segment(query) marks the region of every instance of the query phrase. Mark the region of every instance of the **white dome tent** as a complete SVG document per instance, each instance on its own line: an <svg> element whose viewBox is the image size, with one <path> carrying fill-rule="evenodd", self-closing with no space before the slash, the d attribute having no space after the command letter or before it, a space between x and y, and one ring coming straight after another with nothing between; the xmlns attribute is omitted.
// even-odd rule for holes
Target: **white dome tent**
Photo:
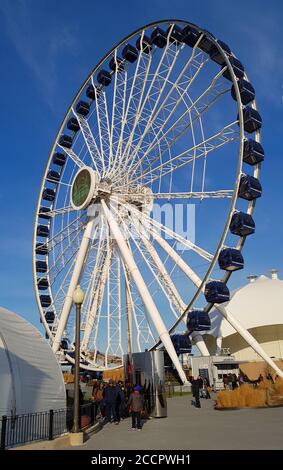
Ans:
<svg viewBox="0 0 283 470"><path fill-rule="evenodd" d="M272 359L283 360L283 281L278 278L276 270L272 270L272 274L271 278L263 275L259 276L249 276L250 282L242 288L238 289L232 294L231 299L227 304L228 309L244 328L248 330ZM258 361L262 360L259 356L240 336L228 322L214 308L211 312L211 329L209 334L204 335L205 342L211 354L219 353L221 348L229 348L230 352L237 360L246 361Z"/></svg>
<svg viewBox="0 0 283 470"><path fill-rule="evenodd" d="M14 313L4 308L0 308L0 417L7 414L7 416L28 413L32 413L60 409L66 408L65 391L65 387L60 367L50 347L35 327L25 320Z"/></svg>

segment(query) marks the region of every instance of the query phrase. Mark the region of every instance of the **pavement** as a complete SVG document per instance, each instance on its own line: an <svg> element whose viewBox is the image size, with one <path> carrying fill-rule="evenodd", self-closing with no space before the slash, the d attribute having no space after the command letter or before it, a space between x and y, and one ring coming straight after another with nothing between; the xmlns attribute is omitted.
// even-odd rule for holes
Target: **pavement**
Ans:
<svg viewBox="0 0 283 470"><path fill-rule="evenodd" d="M218 449L222 450L227 449L283 449L283 407L263 409L246 409L226 411L218 411L213 408L214 400L201 400L201 408L199 409L191 405L191 396L167 398L168 412L168 417L148 420L144 423L142 431L131 430L131 419L124 420L118 425L108 423L96 433L89 437L87 441L80 447L61 447L61 449L100 450L184 450L205 449L209 450Z"/></svg>

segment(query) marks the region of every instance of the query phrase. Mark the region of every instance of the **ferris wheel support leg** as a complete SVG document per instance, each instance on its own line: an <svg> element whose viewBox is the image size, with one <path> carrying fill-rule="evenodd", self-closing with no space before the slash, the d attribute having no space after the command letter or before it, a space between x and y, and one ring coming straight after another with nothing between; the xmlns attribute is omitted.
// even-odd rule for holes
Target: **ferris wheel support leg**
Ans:
<svg viewBox="0 0 283 470"><path fill-rule="evenodd" d="M192 332L191 335L191 337L195 344L199 350L202 356L210 356L210 354L203 338L201 334L197 332Z"/></svg>
<svg viewBox="0 0 283 470"><path fill-rule="evenodd" d="M283 372L268 355L253 336L240 324L224 305L214 305L217 309L231 325L242 337L261 358L270 365L279 376L283 379Z"/></svg>
<svg viewBox="0 0 283 470"><path fill-rule="evenodd" d="M274 369L279 376L283 378L283 372L267 354L264 350L256 340L234 317L224 305L215 304L215 307L251 347L258 355ZM184 261L168 243L164 239L154 232L151 232L162 248L169 254L179 267L191 280L198 288L201 284L201 280L198 276Z"/></svg>
<svg viewBox="0 0 283 470"><path fill-rule="evenodd" d="M62 311L56 333L52 347L55 354L60 346L61 339L67 323L69 314L72 306L73 300L73 294L79 280L85 259L87 251L92 234L95 218L91 216L86 225L84 233L79 250L68 290L65 299Z"/></svg>
<svg viewBox="0 0 283 470"><path fill-rule="evenodd" d="M152 258L155 264L159 269L162 277L167 288L168 287L171 294L173 303L179 312L181 313L185 310L186 306L179 294L163 263L156 251L150 243L147 238L142 235L141 234L141 238ZM206 345L201 334L197 332L192 332L190 336L193 340L201 355L206 356L210 355ZM185 316L183 320L186 325Z"/></svg>
<svg viewBox="0 0 283 470"><path fill-rule="evenodd" d="M180 377L184 384L188 382L179 360L169 334L165 325L151 296L148 289L136 264L129 249L116 221L112 215L104 200L102 198L101 204L112 234L118 246L125 264L128 268L130 273L136 284L138 290L149 314L158 334Z"/></svg>

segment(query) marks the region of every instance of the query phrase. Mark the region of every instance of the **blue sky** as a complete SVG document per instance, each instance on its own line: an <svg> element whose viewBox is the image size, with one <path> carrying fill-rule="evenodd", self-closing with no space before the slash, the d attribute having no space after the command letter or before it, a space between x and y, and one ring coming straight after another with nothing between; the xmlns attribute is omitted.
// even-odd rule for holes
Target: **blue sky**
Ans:
<svg viewBox="0 0 283 470"><path fill-rule="evenodd" d="M41 180L48 154L59 125L75 93L92 68L108 50L127 34L141 26L158 19L175 18L188 20L209 30L217 37L227 42L243 63L256 90L258 106L264 121L262 137L266 158L262 171L263 198L257 204L255 217L257 226L256 235L248 240L245 249L245 269L234 277L230 286L234 287L245 282L245 277L251 273L267 273L270 268L277 267L283 277L282 240L283 236L282 219L282 187L283 165L282 143L283 105L283 65L282 42L283 7L281 1L260 2L251 0L232 2L222 1L146 0L140 2L107 0L109 2L62 0L0 0L1 108L1 133L2 137L0 203L1 218L0 245L0 304L20 314L39 327L38 314L33 291L32 276L32 240L34 213Z"/></svg>

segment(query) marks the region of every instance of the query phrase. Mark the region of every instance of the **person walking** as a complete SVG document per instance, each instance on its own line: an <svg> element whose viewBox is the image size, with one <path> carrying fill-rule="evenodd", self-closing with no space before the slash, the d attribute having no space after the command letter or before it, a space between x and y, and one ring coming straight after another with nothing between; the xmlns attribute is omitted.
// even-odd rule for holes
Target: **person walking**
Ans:
<svg viewBox="0 0 283 470"><path fill-rule="evenodd" d="M200 408L201 408L200 401L199 392L200 394L200 383L199 379L195 379L195 377L192 381L192 392L193 396L195 399L195 407Z"/></svg>
<svg viewBox="0 0 283 470"><path fill-rule="evenodd" d="M144 402L143 397L141 393L141 387L138 385L134 387L134 391L131 394L128 401L129 410L131 411L132 419L132 429L136 429L141 430L141 413L143 409Z"/></svg>

